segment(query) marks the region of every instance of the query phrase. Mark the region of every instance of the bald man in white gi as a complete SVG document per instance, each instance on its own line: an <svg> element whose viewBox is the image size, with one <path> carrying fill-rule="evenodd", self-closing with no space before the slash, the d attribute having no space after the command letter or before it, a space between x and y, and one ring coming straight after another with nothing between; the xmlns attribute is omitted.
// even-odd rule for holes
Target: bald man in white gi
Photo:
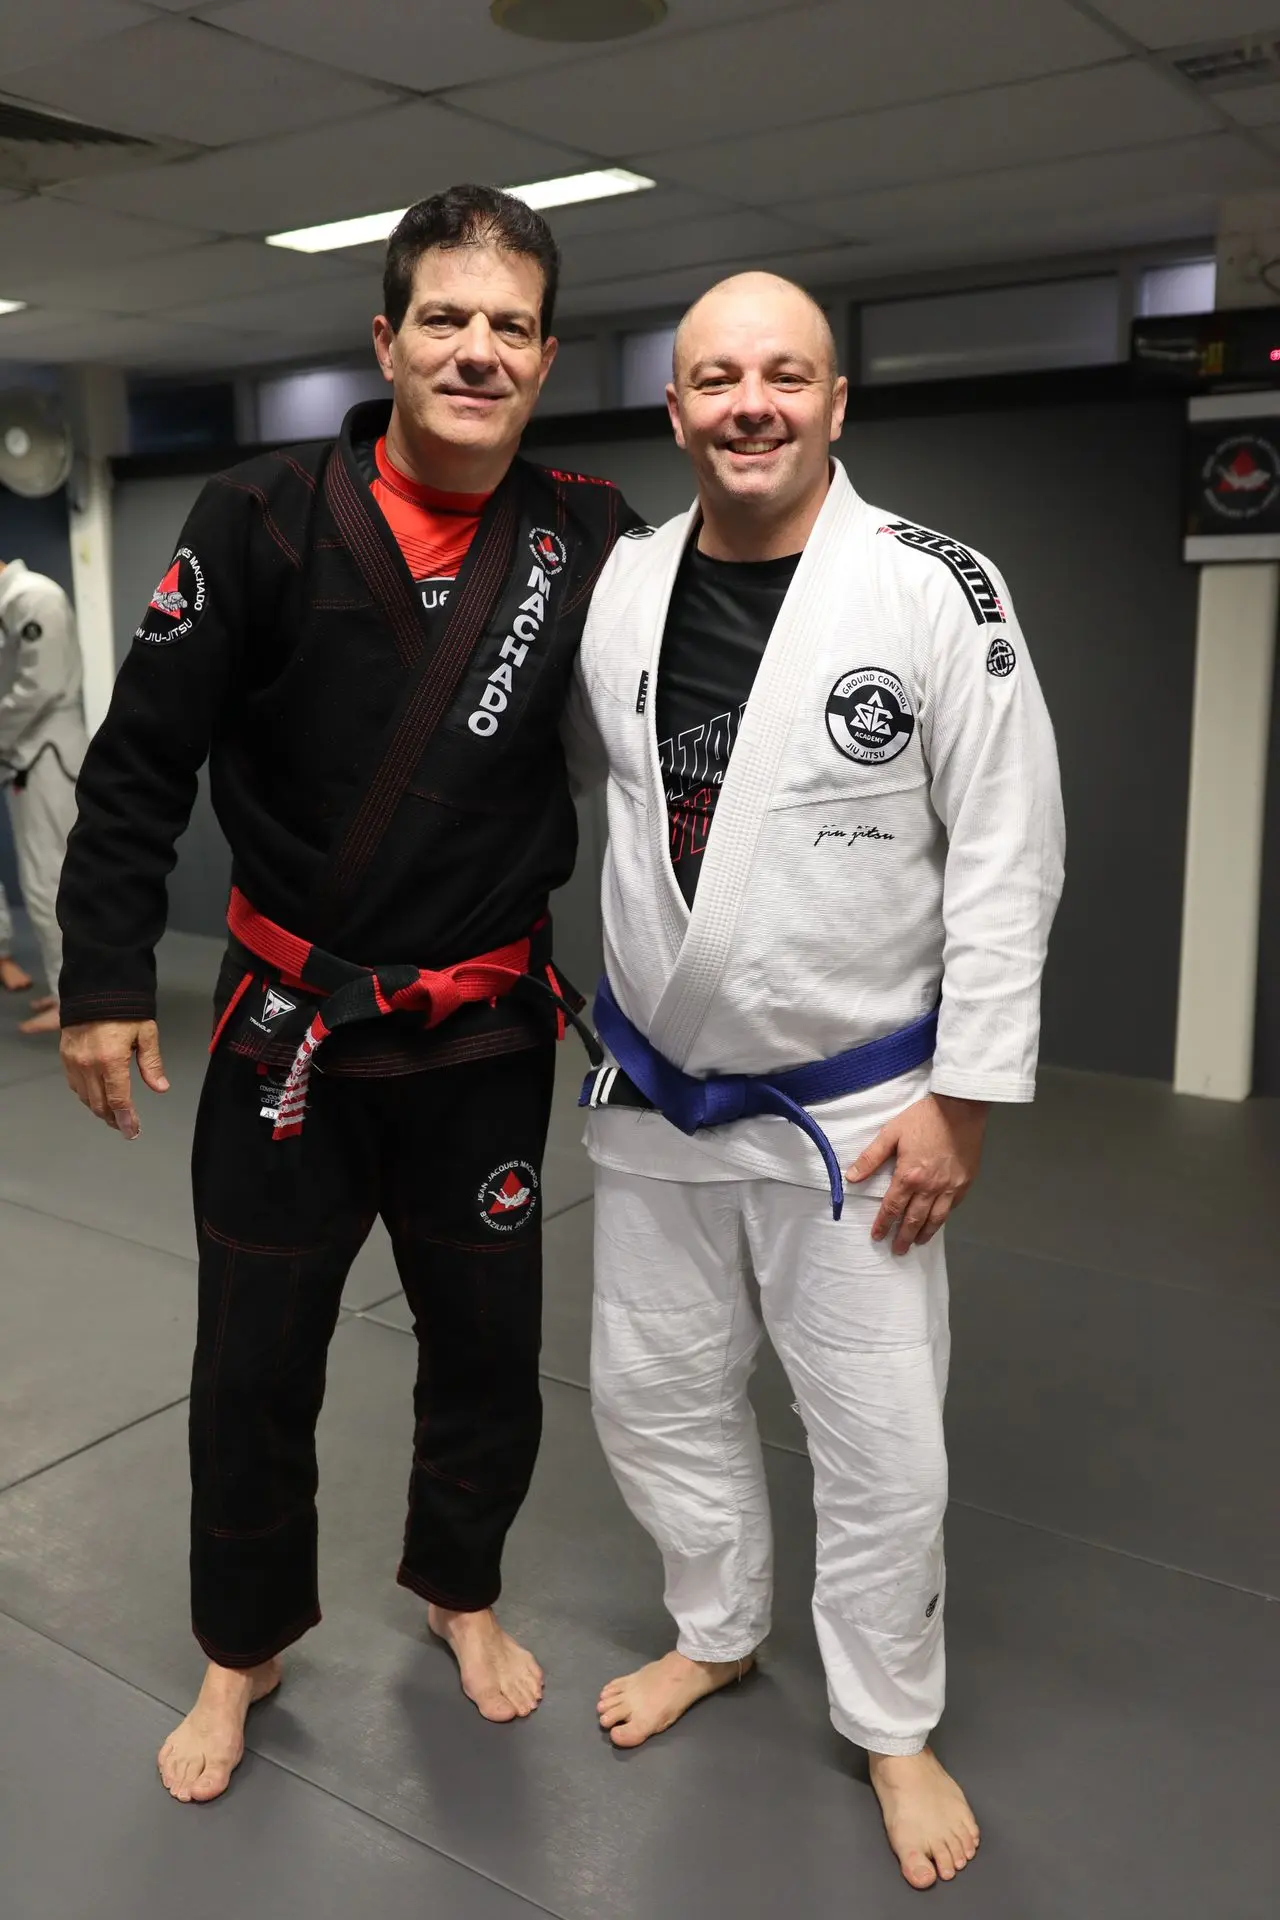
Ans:
<svg viewBox="0 0 1280 1920"><path fill-rule="evenodd" d="M647 537L620 540L594 593L565 740L582 785L607 758L609 842L602 889L606 972L595 1014L611 1060L583 1089L597 1185L592 1405L619 1488L662 1552L677 1650L603 1689L599 1717L619 1746L636 1746L748 1667L770 1627L771 1531L760 1445L746 1390L762 1331L747 1286L749 1269L808 1436L818 1521L815 1620L835 1727L866 1750L890 1841L911 1886L952 1879L975 1855L979 1829L964 1795L927 1745L944 1705L943 1412L949 1346L942 1224L976 1177L989 1103L1033 1098L1041 972L1062 878L1063 829L1053 729L1005 586L993 565L969 548L863 501L827 449L840 433L847 396L824 315L800 288L756 273L721 283L688 312L678 332L669 412L698 484L696 505Z"/></svg>
<svg viewBox="0 0 1280 1920"><path fill-rule="evenodd" d="M59 1032L58 995L63 943L56 915L56 897L67 840L76 816L75 785L87 745L82 699L82 665L73 609L60 585L16 559L0 564L0 785L5 789L22 892L39 949L47 986L19 1030L27 1034Z"/></svg>

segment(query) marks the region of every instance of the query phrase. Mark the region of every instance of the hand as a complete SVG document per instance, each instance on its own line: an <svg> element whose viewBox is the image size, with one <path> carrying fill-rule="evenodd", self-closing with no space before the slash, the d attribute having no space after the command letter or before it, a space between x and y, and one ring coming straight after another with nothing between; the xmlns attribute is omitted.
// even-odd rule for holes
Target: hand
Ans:
<svg viewBox="0 0 1280 1920"><path fill-rule="evenodd" d="M98 1117L129 1140L137 1139L142 1131L133 1102L131 1059L136 1051L140 1074L145 1084L156 1093L168 1092L170 1084L164 1072L156 1022L97 1021L69 1026L62 1033L61 1056L66 1078L73 1092Z"/></svg>
<svg viewBox="0 0 1280 1920"><path fill-rule="evenodd" d="M904 1255L913 1244L925 1245L938 1232L954 1208L963 1200L978 1172L987 1117L987 1103L941 1095L928 1095L890 1120L848 1170L847 1179L854 1184L866 1179L896 1154L896 1170L873 1225L871 1238L879 1242L897 1227L892 1252Z"/></svg>

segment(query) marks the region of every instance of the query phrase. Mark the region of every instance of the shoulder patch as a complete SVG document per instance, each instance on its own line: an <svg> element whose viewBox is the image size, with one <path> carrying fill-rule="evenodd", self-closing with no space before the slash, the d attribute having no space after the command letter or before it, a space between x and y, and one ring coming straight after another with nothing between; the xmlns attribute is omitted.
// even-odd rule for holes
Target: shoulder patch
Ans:
<svg viewBox="0 0 1280 1920"><path fill-rule="evenodd" d="M1015 650L1008 640L998 636L992 640L986 659L986 667L989 674L998 678L1005 678L1014 672L1017 663Z"/></svg>
<svg viewBox="0 0 1280 1920"><path fill-rule="evenodd" d="M903 520L887 523L879 528L877 532L890 534L903 544L940 560L949 570L960 586L976 622L980 625L1005 623L1006 614L992 580L973 553L959 543L937 532Z"/></svg>
<svg viewBox="0 0 1280 1920"><path fill-rule="evenodd" d="M152 645L168 645L186 637L194 628L202 616L207 600L206 578L198 558L192 549L184 546L178 549L168 569L156 588L141 622L135 632L135 640Z"/></svg>
<svg viewBox="0 0 1280 1920"><path fill-rule="evenodd" d="M655 534L656 528L649 524L642 524L624 529L622 537L633 540L647 540Z"/></svg>
<svg viewBox="0 0 1280 1920"><path fill-rule="evenodd" d="M32 643L42 638L43 628L40 622L35 620L29 620L21 628L20 635L22 639Z"/></svg>

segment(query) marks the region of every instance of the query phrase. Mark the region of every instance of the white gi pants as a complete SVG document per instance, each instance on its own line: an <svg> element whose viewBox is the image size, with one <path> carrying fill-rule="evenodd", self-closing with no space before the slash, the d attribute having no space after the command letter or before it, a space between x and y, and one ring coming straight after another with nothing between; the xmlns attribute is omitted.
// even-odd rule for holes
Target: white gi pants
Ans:
<svg viewBox="0 0 1280 1920"><path fill-rule="evenodd" d="M0 956L12 954L13 938L13 923L6 890L0 884Z"/></svg>
<svg viewBox="0 0 1280 1920"><path fill-rule="evenodd" d="M56 900L67 841L77 815L75 784L64 772L55 753L46 751L30 767L23 790L6 789L21 890L38 944L49 994L57 996L62 962L62 938L56 915Z"/></svg>
<svg viewBox="0 0 1280 1920"><path fill-rule="evenodd" d="M950 1352L943 1236L899 1258L869 1236L878 1202L851 1196L836 1223L827 1193L772 1180L702 1183L664 1181L596 1166L592 1394L596 1426L622 1495L663 1554L667 1603L686 1657L717 1662L742 1658L760 1645L770 1628L772 1539L759 1437L746 1389L762 1333L746 1280L755 1270L765 1326L787 1372L805 1426L815 1480L817 1572L813 1609L834 1726L849 1739L878 1754L919 1752L942 1712L945 1680L943 1522L948 1487L941 1414Z"/></svg>

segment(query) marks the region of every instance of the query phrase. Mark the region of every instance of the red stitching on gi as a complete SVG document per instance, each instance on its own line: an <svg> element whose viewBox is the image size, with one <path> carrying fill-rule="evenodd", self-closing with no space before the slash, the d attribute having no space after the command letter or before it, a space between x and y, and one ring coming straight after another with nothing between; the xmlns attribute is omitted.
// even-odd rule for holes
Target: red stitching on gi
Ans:
<svg viewBox="0 0 1280 1920"><path fill-rule="evenodd" d="M340 457L335 454L328 462L325 475L325 492L332 514L361 573L388 622L399 654L405 666L412 667L421 655L424 642L421 620L402 574L394 568L364 516L365 502L360 499Z"/></svg>
<svg viewBox="0 0 1280 1920"><path fill-rule="evenodd" d="M216 1243L236 1252L284 1258L306 1257L324 1250L322 1246L286 1247L261 1245L237 1240L212 1227L207 1218L201 1220L201 1231Z"/></svg>
<svg viewBox="0 0 1280 1920"><path fill-rule="evenodd" d="M225 1028L254 978L253 972L244 975L232 994L222 1015L216 1025L208 1047L209 1054L213 1054Z"/></svg>
<svg viewBox="0 0 1280 1920"><path fill-rule="evenodd" d="M270 457L292 469L295 474L301 479L310 491L314 492L316 484L315 476L311 473L289 454L282 450L273 450Z"/></svg>
<svg viewBox="0 0 1280 1920"><path fill-rule="evenodd" d="M302 558L274 519L267 496L262 488L251 482L234 479L230 475L224 474L215 477L225 486L248 493L259 501L265 530L298 571L302 570Z"/></svg>
<svg viewBox="0 0 1280 1920"><path fill-rule="evenodd" d="M411 1572L402 1561L396 1575L397 1583L433 1604L450 1611L467 1612L484 1610L498 1597L496 1591L482 1602L477 1602L474 1596L463 1597L450 1594Z"/></svg>
<svg viewBox="0 0 1280 1920"><path fill-rule="evenodd" d="M275 1656L322 1620L321 1609L317 1606L293 1623L265 1647L248 1654L234 1654L219 1648L202 1634L193 1621L192 1626L193 1635L202 1649L216 1664L235 1669L244 1669L262 1664Z"/></svg>

